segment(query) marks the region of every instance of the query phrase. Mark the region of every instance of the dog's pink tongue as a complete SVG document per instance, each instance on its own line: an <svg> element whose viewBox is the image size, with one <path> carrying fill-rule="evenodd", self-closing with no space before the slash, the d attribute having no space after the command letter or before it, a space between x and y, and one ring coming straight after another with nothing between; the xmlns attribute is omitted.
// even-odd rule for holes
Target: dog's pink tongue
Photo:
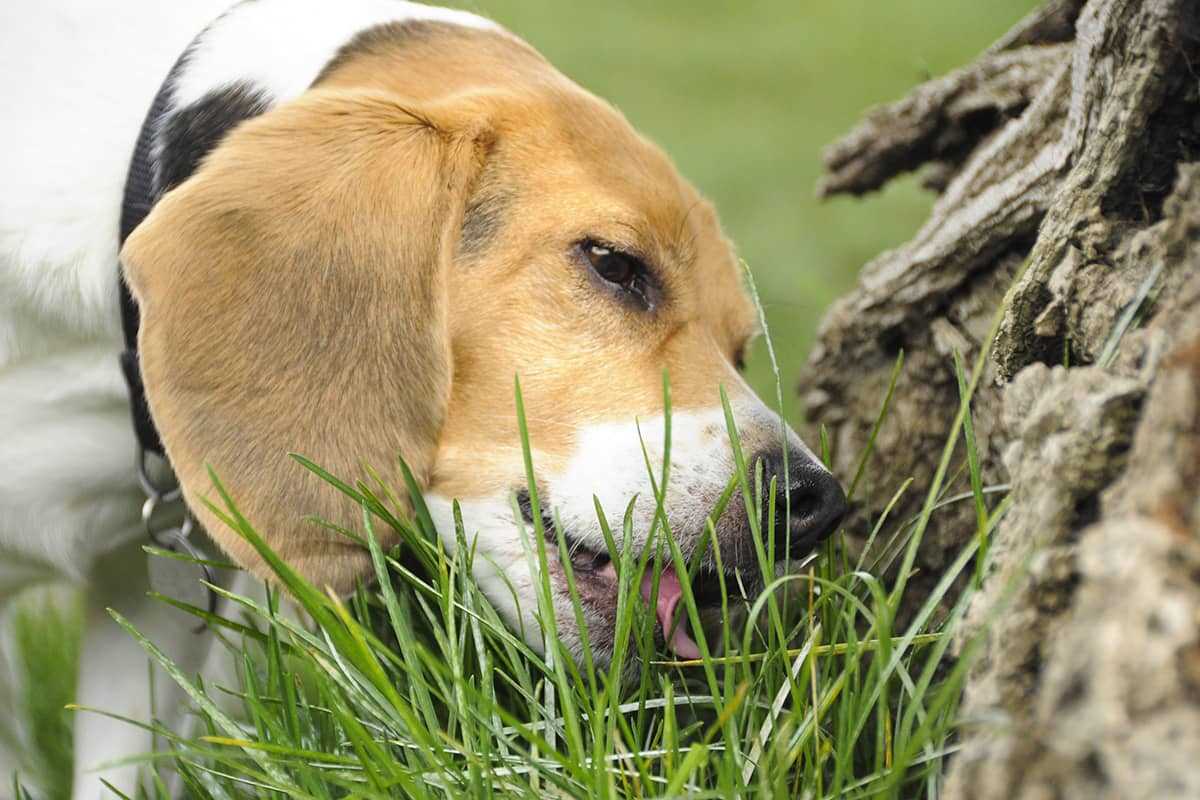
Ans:
<svg viewBox="0 0 1200 800"><path fill-rule="evenodd" d="M665 638L671 629L675 610L682 596L682 589L676 571L671 565L663 569L659 581L656 614ZM688 624L686 619L681 619L670 635L668 646L680 658L691 660L702 658L696 643L688 633ZM644 601L649 604L653 587L653 570L647 569L643 576L641 592Z"/></svg>

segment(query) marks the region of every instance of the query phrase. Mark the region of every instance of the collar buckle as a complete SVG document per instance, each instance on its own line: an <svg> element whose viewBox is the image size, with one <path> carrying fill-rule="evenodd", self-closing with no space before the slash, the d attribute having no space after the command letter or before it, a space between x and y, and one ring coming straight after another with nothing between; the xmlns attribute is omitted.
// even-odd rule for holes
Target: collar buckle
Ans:
<svg viewBox="0 0 1200 800"><path fill-rule="evenodd" d="M218 597L212 586L217 580L211 564L201 549L191 541L191 535L196 527L195 520L183 500L182 489L166 458L139 445L137 453L137 472L140 485L145 496L141 514L143 527L148 538L155 546L178 555L182 560L200 567L209 614L215 614ZM203 622L193 630L198 633L205 630L209 623ZM152 459L161 463L158 467L152 466Z"/></svg>

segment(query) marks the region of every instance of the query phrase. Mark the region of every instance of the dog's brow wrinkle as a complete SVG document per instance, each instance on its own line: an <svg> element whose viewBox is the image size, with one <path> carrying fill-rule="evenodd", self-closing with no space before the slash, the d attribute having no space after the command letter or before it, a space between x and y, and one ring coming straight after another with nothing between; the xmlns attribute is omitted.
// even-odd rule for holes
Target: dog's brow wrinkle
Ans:
<svg viewBox="0 0 1200 800"><path fill-rule="evenodd" d="M619 219L614 222L614 226L628 231L635 241L641 237L642 233L641 227L628 221Z"/></svg>
<svg viewBox="0 0 1200 800"><path fill-rule="evenodd" d="M499 231L503 224L504 212L509 203L509 197L503 193L490 192L474 198L468 205L464 213L460 236L460 253L467 255L478 253Z"/></svg>
<svg viewBox="0 0 1200 800"><path fill-rule="evenodd" d="M699 232L695 230L691 230L687 241L681 245L680 257L682 261L689 264L695 260L697 252L696 244L699 237Z"/></svg>
<svg viewBox="0 0 1200 800"><path fill-rule="evenodd" d="M687 227L688 220L692 212L702 204L703 200L700 198L696 198L681 217L678 228L675 235L675 240L682 240L684 232ZM686 246L689 251L694 250L694 246L696 238L696 232L692 231Z"/></svg>

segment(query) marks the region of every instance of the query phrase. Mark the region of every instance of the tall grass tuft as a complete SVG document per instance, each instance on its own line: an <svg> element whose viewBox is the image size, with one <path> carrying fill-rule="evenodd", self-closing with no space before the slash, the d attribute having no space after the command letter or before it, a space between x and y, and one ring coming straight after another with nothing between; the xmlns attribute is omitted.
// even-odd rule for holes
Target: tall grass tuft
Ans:
<svg viewBox="0 0 1200 800"><path fill-rule="evenodd" d="M630 514L616 531L600 516L620 575L616 645L609 664L596 658L566 563L583 646L574 652L557 636L549 579L543 576L537 599L543 649L534 648L507 627L472 579L472 534L458 525L455 553L446 552L415 486L410 486L412 519L396 518L364 482L354 487L308 464L363 507L362 533L374 561L374 582L343 599L308 583L276 557L215 477L223 520L255 547L311 623L281 613L278 594L265 602L224 592L239 613L213 617L204 609L182 606L217 629L240 669L237 686L209 686L179 670L125 620L117 618L168 674L186 689L195 706L201 733L186 740L162 728L158 732L172 743L171 765L191 797L216 799L283 795L302 798L365 797L935 797L942 761L952 750L962 672L949 655L950 636L976 587L951 595L1006 506L988 512L975 458L969 459L973 492L947 500L936 481L922 516L899 524L884 514L864 536L870 546L853 565L840 533L821 559L773 579L758 598L744 601L735 587L722 585L722 616L735 621L710 641L698 634L702 659L682 662L655 652L655 620L639 599L641 576L672 562L681 576L689 567L662 510L670 461L653 478L657 508L650 544L638 553ZM957 558L906 628L895 627L912 561L892 562L902 553L909 556L928 517L949 502L975 502L981 531ZM741 471L735 487L745 498L764 574L776 575L771 530L759 529L762 471L746 464L731 414L728 434ZM524 538L542 577L548 560L560 557L543 535L535 481L530 480L534 527ZM701 631L699 611L684 580L686 611L693 631ZM382 526L397 534L402 544L386 553L378 544ZM522 423L529 474L534 466Z"/></svg>
<svg viewBox="0 0 1200 800"><path fill-rule="evenodd" d="M537 576L538 648L508 628L472 579L474 543L455 506L457 548L448 553L407 467L402 464L412 515L401 519L391 511L377 480L352 485L300 457L299 462L361 505L361 542L370 549L375 575L347 599L311 585L276 556L213 474L219 497L212 510L257 550L307 621L280 612L279 593L264 602L217 589L238 613L220 616L171 600L213 627L239 667L236 686L210 686L180 670L126 621L116 617L193 700L200 733L186 738L155 725L170 746L169 765L189 797L220 799L279 796L303 798L682 797L936 797L944 759L954 751L958 697L969 660L951 655L951 638L977 588L986 558L977 560L1008 504L987 501L1004 488L983 486L969 406L984 363L980 357L969 376L956 359L962 404L918 517L898 521L889 514L913 482L904 480L881 516L854 538L867 544L852 562L844 530L810 564L777 569L772 514L760 515L764 476L760 465L747 463L725 394L728 439L739 469L706 526L715 559L721 556L713 523L734 493L742 494L760 568L770 579L761 595L747 599L720 574L723 627L708 640L688 580L681 581L686 613L703 658L686 662L655 652L656 620L639 597L644 573L656 588L663 565L694 574L700 558L682 553L663 507L670 476L670 385L664 375L664 459L657 471L646 459L656 512L648 538L635 534L630 512L618 527L596 510L620 579L615 640L607 662L592 645L562 537L547 542L519 383L514 387L534 523L521 534ZM919 604L907 596L917 548L932 515L960 501L974 504L979 530ZM547 563L561 557L582 642L573 648L559 636ZM947 479L959 434L966 438L971 492L947 497ZM900 357L854 478L853 494L886 419L903 361ZM146 761L157 793L166 794L162 754ZM389 552L378 545L384 528L400 540ZM898 625L900 607L919 609L903 627Z"/></svg>

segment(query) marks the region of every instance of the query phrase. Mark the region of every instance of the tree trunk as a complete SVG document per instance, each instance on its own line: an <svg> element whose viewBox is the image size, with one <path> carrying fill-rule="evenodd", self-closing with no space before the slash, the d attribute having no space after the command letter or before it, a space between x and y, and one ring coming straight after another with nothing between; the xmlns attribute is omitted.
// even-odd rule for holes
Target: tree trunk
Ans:
<svg viewBox="0 0 1200 800"><path fill-rule="evenodd" d="M893 401L855 501L862 520L875 520L904 478L917 479L890 517L902 520L917 512L960 404L953 352L971 360L988 341L993 313L1003 304L1003 318L972 410L986 484L1009 493L1013 505L994 535L988 575L968 614L962 638L982 631L985 645L966 683L964 749L951 761L946 787L949 798L1200 797L1200 0L1051 0L966 68L918 87L906 100L870 111L863 124L828 150L822 194L866 194L901 172L923 168L927 186L940 193L928 222L909 243L868 263L857 288L829 311L799 388L811 423L829 428L838 472L849 480L874 425L898 352L906 356ZM918 554L918 580L928 585L977 530L970 501L950 505L934 515ZM970 491L964 474L947 492Z"/></svg>

